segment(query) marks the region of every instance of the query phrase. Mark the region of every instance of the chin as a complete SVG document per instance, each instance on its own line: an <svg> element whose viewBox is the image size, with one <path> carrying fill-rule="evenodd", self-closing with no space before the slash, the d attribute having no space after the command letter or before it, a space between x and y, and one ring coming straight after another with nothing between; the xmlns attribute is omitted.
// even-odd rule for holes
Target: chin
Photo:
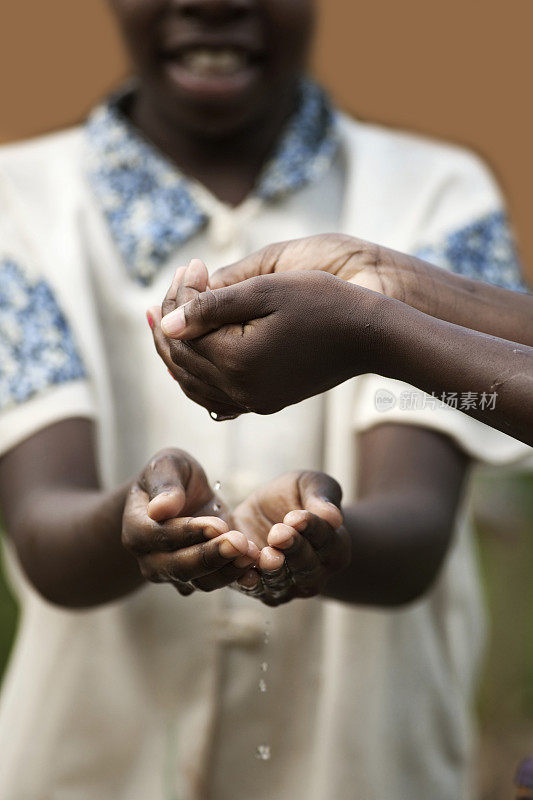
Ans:
<svg viewBox="0 0 533 800"><path fill-rule="evenodd" d="M275 103L275 99L265 95L264 90L231 97L187 94L185 97L181 91L169 91L159 92L160 108L165 110L165 116L173 121L175 125L193 133L201 138L216 139L238 134L259 124Z"/></svg>

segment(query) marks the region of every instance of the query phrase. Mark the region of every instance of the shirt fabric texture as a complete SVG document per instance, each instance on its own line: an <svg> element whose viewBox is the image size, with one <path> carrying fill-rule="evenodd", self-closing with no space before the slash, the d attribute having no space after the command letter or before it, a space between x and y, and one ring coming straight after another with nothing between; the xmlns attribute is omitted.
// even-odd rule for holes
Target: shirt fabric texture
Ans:
<svg viewBox="0 0 533 800"><path fill-rule="evenodd" d="M381 389L397 395L409 387L375 376L364 376L269 417L246 416L220 425L181 394L155 353L143 311L163 298L176 267L200 255L211 271L271 242L338 230L409 253L432 253L445 267L513 287L521 284L500 191L482 161L465 150L353 120L330 110L322 93L308 83L297 112L254 193L237 208L229 208L170 164L122 117L115 98L92 114L88 125L0 150L0 452L5 452L49 424L74 416L95 419L98 433L98 456L104 486L113 486L133 476L159 448L176 445L194 454L231 503L280 473L301 467L327 470L341 482L347 500L353 497L358 432L389 421L432 428L449 436L477 461L504 465L528 456L531 449L449 408L378 410L374 397ZM117 800L273 800L368 800L396 796L413 800L471 798L471 692L483 641L484 621L470 531L462 509L447 563L429 596L404 611L376 611L315 599L270 610L229 590L180 598L172 587L151 585L123 600L85 613L56 609L39 598L20 571L7 545L10 575L22 605L21 626L0 702L0 785L7 800L95 800L111 796ZM271 761L255 758L258 745L270 745ZM266 679L268 692L259 692L259 679Z"/></svg>

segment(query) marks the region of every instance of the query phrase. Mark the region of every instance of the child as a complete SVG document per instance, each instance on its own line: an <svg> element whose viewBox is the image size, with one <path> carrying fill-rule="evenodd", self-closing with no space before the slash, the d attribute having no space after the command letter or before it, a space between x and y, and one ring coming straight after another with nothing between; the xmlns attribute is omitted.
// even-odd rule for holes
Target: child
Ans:
<svg viewBox="0 0 533 800"><path fill-rule="evenodd" d="M247 417L221 426L181 395L153 353L143 311L162 297L177 267L199 252L213 269L273 241L342 228L407 252L453 240L454 267L466 269L472 258L472 236L487 264L506 240L498 196L484 168L468 154L347 120L333 112L321 89L302 80L313 17L312 0L112 0L133 59L137 83L93 112L86 126L2 150L0 161L2 245L1 463L2 508L19 561L9 561L22 604L21 628L3 692L0 720L0 786L8 800L53 796L125 800L278 798L431 797L466 797L471 733L467 706L483 633L470 541L462 524L439 582L419 604L400 611L375 611L316 597L272 609L234 591L190 592L198 572L168 573L187 598L159 584L129 595L140 582L137 563L121 544L120 533L131 476L159 450L175 443L197 457L212 481L219 481L237 519L257 518L265 499L253 491L284 471L331 469L353 501L356 457L359 464L358 503L349 510L354 536L351 564L364 557L370 566L355 588L346 569L327 592L362 604L401 605L424 594L438 570L452 536L469 456L510 460L517 452L514 443L450 412L400 412L384 426L374 407L371 377L268 418ZM241 538L232 541L244 558L258 555ZM166 572L148 567L144 574L159 581ZM124 541L143 558L130 538L127 524ZM58 606L89 606L79 614ZM163 534L155 543L163 551L169 540ZM282 524L286 505L273 517Z"/></svg>

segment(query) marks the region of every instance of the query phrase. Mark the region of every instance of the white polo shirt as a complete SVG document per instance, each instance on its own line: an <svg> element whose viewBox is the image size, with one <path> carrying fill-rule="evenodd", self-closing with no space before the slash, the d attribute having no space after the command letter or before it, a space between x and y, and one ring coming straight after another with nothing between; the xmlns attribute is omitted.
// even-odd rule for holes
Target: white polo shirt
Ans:
<svg viewBox="0 0 533 800"><path fill-rule="evenodd" d="M387 421L426 426L449 435L475 459L504 464L527 455L530 449L449 408L412 408L399 397L410 388L368 375L270 417L247 416L220 425L181 394L155 353L143 312L163 297L176 266L200 255L212 271L270 242L334 230L344 231L408 252L424 252L448 267L509 286L517 285L516 262L498 190L483 164L465 151L332 115L319 91L308 86L300 107L251 198L233 210L184 177L132 129L115 101L96 111L88 126L2 149L0 156L0 450L4 452L51 423L70 417L90 417L97 423L99 460L104 484L111 487L137 473L160 447L174 445L192 452L233 503L281 472L301 467L325 469L341 480L347 500L355 494L356 432ZM55 608L38 597L9 554L10 575L22 606L20 629L2 693L0 709L0 787L5 800L273 800L369 800L392 796L413 800L469 798L470 710L471 688L483 638L483 618L469 532L461 512L453 548L432 593L408 609L392 612L364 609L318 599L296 601L272 610L228 590L182 598L171 587L150 585L119 602L81 613ZM377 390L392 392L398 401L384 413L374 402Z"/></svg>

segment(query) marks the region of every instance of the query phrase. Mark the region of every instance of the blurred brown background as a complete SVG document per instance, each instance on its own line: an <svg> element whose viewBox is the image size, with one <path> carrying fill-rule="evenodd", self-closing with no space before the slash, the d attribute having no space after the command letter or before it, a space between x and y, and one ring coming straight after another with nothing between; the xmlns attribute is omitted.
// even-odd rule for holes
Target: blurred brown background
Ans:
<svg viewBox="0 0 533 800"><path fill-rule="evenodd" d="M533 281L533 231L529 193L532 176L533 109L531 100L533 0L450 0L438 3L433 0L390 0L355 2L348 0L319 0L322 16L313 62L315 70L343 106L361 117L421 132L474 147L489 161L506 190L529 278ZM530 576L533 557L533 477L480 482L476 494L481 561L492 624L492 634L480 698L482 745L479 761L483 800L503 800L512 796L512 776L517 760L533 752L533 583ZM24 4L2 0L0 7L0 143L30 136L80 121L92 104L127 73L127 64L104 0L28 0ZM0 667L5 660L16 623L16 606L0 581Z"/></svg>
<svg viewBox="0 0 533 800"><path fill-rule="evenodd" d="M531 99L533 3L529 0L468 0L449 0L439 3L432 0L384 0L380 2L344 0L319 0L322 16L314 59L315 70L345 107L360 116L471 145L489 160L507 191L528 274L533 280L533 227L529 224L532 169L533 114ZM32 0L22 3L2 1L0 12L0 142L40 133L81 119L93 103L128 70L105 0Z"/></svg>

